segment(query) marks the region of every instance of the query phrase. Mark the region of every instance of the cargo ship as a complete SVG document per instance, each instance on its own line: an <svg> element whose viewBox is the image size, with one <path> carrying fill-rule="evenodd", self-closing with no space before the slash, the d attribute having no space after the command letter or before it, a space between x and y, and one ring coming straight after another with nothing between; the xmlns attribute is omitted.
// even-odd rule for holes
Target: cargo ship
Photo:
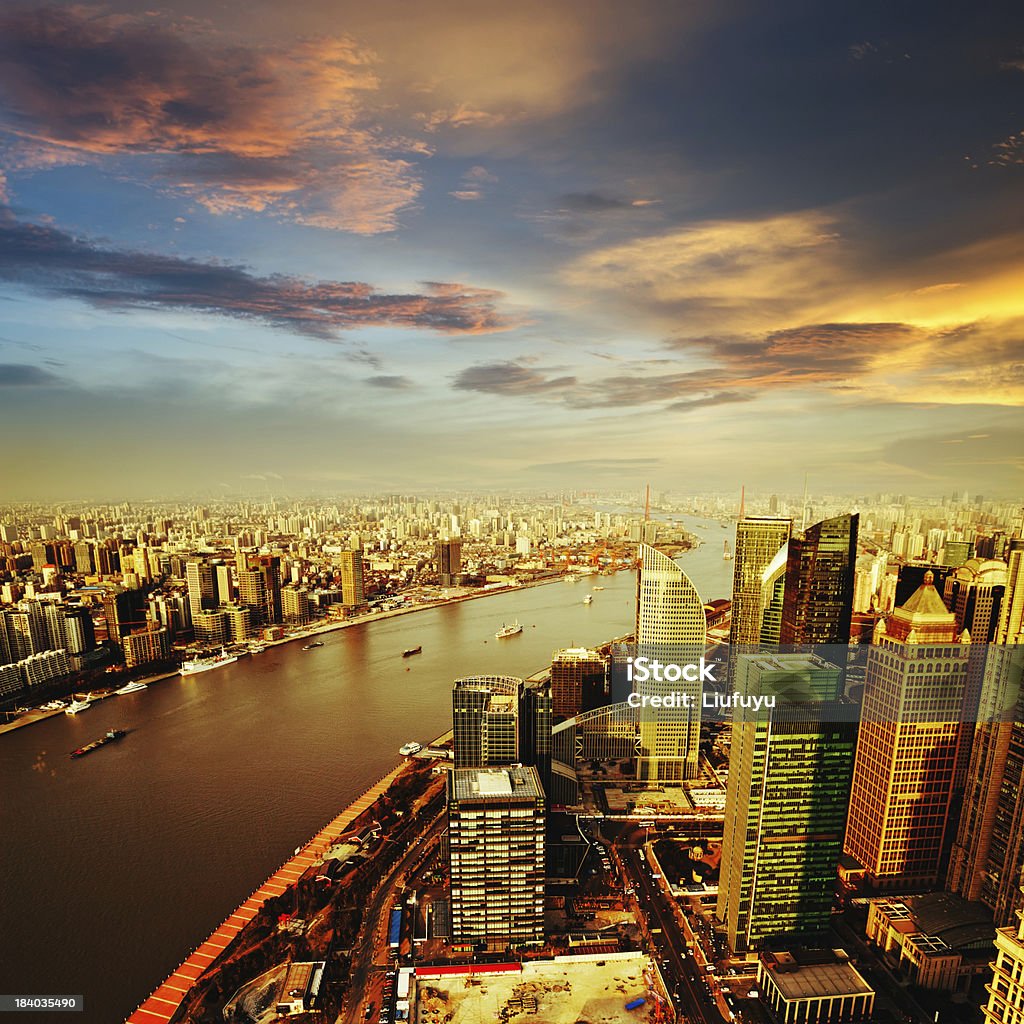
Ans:
<svg viewBox="0 0 1024 1024"><path fill-rule="evenodd" d="M127 734L126 730L117 729L108 731L104 736L90 743L71 752L69 756L72 758L78 758L88 754L103 746L121 739Z"/></svg>

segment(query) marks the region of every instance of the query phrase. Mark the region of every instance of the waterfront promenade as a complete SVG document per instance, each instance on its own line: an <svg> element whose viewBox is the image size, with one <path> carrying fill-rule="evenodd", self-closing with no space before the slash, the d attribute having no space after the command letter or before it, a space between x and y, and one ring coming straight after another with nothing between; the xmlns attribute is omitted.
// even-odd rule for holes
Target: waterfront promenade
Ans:
<svg viewBox="0 0 1024 1024"><path fill-rule="evenodd" d="M266 901L283 893L299 879L309 867L315 865L336 840L348 830L354 820L387 790L408 764L404 761L366 791L320 831L243 902L127 1019L126 1024L168 1024L195 983L236 937L257 915Z"/></svg>

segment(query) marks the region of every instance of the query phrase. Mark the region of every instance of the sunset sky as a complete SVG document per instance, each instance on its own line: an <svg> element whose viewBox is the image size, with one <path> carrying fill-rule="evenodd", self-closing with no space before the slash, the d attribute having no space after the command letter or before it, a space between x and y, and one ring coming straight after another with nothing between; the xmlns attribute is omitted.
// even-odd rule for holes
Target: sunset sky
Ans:
<svg viewBox="0 0 1024 1024"><path fill-rule="evenodd" d="M712 490L799 491L806 471L819 491L1020 494L1024 455L1024 4L752 2L311 2L184 0L170 4L0 5L0 495L13 499L123 498L279 490L292 493L469 488L655 487L677 493Z"/></svg>

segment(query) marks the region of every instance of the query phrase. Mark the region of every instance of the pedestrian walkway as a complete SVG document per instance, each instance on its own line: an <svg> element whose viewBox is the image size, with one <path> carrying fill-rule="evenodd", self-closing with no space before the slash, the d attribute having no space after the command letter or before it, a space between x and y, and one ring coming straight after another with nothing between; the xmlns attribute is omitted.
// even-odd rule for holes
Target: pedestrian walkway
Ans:
<svg viewBox="0 0 1024 1024"><path fill-rule="evenodd" d="M239 933L256 917L266 900L281 895L302 876L309 867L315 865L336 840L349 828L354 820L383 794L405 768L404 764L397 767L368 790L321 830L227 918L170 976L154 993L127 1018L127 1024L165 1024L170 1021L195 983Z"/></svg>

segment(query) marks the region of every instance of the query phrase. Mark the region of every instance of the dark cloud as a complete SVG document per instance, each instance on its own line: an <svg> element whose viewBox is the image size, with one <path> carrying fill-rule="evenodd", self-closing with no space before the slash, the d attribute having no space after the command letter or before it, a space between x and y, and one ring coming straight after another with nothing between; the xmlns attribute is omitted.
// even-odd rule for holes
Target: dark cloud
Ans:
<svg viewBox="0 0 1024 1024"><path fill-rule="evenodd" d="M466 368L456 375L453 385L456 389L491 394L526 396L555 391L561 392L572 388L576 383L576 376L547 377L545 369L532 367L519 362L504 362L478 365Z"/></svg>
<svg viewBox="0 0 1024 1024"><path fill-rule="evenodd" d="M60 377L34 365L26 364L0 364L0 387L24 387L57 386L63 385L64 381Z"/></svg>
<svg viewBox="0 0 1024 1024"><path fill-rule="evenodd" d="M83 301L107 309L158 308L205 312L259 321L270 326L322 338L335 338L341 329L368 326L416 327L452 334L482 334L506 329L515 325L495 309L501 293L448 282L429 282L421 294L382 294L366 283L329 281L311 282L281 275L259 277L240 266L103 247L90 240L77 238L56 228L17 221L9 211L0 206L0 280L40 291Z"/></svg>
<svg viewBox="0 0 1024 1024"><path fill-rule="evenodd" d="M559 203L561 207L573 212L586 213L599 213L633 208L632 202L627 200L595 192L564 194L560 199Z"/></svg>
<svg viewBox="0 0 1024 1024"><path fill-rule="evenodd" d="M366 378L366 383L374 387L389 390L403 390L412 387L412 382L408 377L396 375L379 375Z"/></svg>

